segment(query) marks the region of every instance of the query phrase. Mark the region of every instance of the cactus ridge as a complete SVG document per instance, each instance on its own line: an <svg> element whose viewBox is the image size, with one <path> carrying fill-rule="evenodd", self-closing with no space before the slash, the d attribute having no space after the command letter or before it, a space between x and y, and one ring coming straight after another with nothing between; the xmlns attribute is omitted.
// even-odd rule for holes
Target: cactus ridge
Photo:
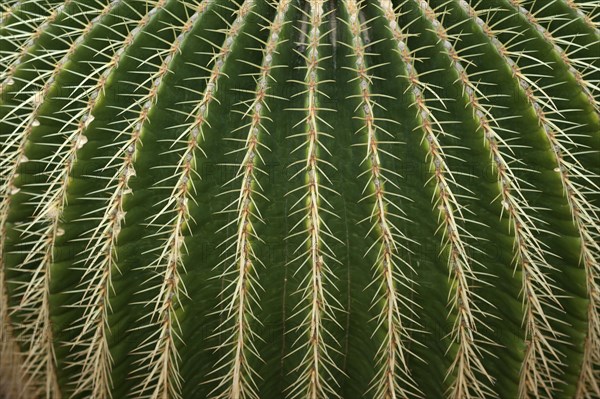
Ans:
<svg viewBox="0 0 600 399"><path fill-rule="evenodd" d="M323 54L323 38L329 36L328 25L330 10L325 10L324 0L310 0L304 9L299 9L306 29L300 32L300 40L305 44L304 51L298 51L304 65L300 66L304 79L296 82L301 88L295 95L306 97L303 106L293 110L302 114L302 118L293 126L304 131L287 137L307 137L304 141L292 150L293 159L299 158L288 166L297 170L292 177L303 176L304 183L285 194L295 200L289 209L294 217L301 216L291 229L289 238L294 236L305 237L294 251L294 257L289 263L306 275L301 279L298 291L300 298L294 309L295 328L305 334L295 342L291 353L301 353L301 360L293 370L299 372L299 376L288 389L290 398L315 397L339 397L336 388L331 382L332 370L338 368L332 356L340 344L329 329L328 321L337 323L334 309L341 306L331 290L335 286L334 275L330 265L339 261L329 242L337 239L325 219L325 214L335 215L336 210L328 198L340 195L329 186L332 182L327 176L327 171L335 168L328 159L333 156L326 144L334 137L324 131L324 126L330 126L327 120L334 111L321 105L327 95L324 88L332 82L321 78L322 64L328 57Z"/></svg>
<svg viewBox="0 0 600 399"><path fill-rule="evenodd" d="M407 362L407 358L410 351L405 343L412 340L403 320L419 317L408 305L416 305L405 295L397 291L396 285L409 285L410 281L402 270L404 266L414 270L412 265L398 255L398 246L407 246L409 240L396 225L395 220L400 223L406 220L402 210L389 198L402 195L392 190L400 188L391 180L386 179L386 174L396 174L393 170L389 169L384 161L388 157L393 157L393 146L387 151L383 145L399 144L393 141L394 136L378 125L383 118L378 114L385 111L378 107L377 100L378 94L371 92L375 66L368 65L365 42L366 22L361 21L360 14L361 6L354 1L345 1L344 5L348 18L346 22L351 33L351 49L353 53L353 71L361 89L360 94L355 95L360 101L355 118L361 121L361 125L355 133L367 132L364 145L367 150L362 162L368 164L368 169L363 174L370 176L362 192L364 196L361 200L369 201L370 196L374 198L373 208L368 218L371 225L369 232L376 231L379 236L368 249L367 253L373 250L377 251L377 259L372 268L376 271L374 283L379 281L377 297L385 297L385 304L377 317L379 325L385 326L386 336L380 347L378 354L380 371L372 386L375 397L388 397L396 395L403 397L410 395L421 394L410 374ZM380 140L377 136L378 132L391 141ZM404 316L403 307L409 312L409 316ZM401 382L409 383L407 387L403 387ZM386 182L389 186L386 190Z"/></svg>
<svg viewBox="0 0 600 399"><path fill-rule="evenodd" d="M115 251L118 235L124 218L123 203L128 188L128 182L133 174L128 173L131 161L135 157L134 150L141 132L135 131L132 138L126 142L104 168L112 167L116 169L113 175L108 180L98 194L109 194L104 200L108 203L101 217L96 217L97 225L85 235L86 243L86 252L90 252L84 263L85 269L81 284L82 292L81 306L84 310L84 316L79 323L77 337L72 343L75 347L85 341L86 349L74 354L73 363L81 366L76 393L90 390L95 398L111 398L111 372L112 368L110 352L106 338L109 333L107 322L107 315L110 310L109 295L112 288L112 269L118 269ZM120 60L135 42L133 31L143 29L151 20L139 14L139 18L123 19L123 25L127 27L118 41L111 45L113 51L110 62L105 69L96 71L96 80L90 85L88 90L92 92L91 97L100 98L103 94L104 84L117 72ZM157 2L147 15L155 15L165 2ZM125 155L121 165L110 165L118 159L119 155ZM140 115L139 121L143 122L144 116Z"/></svg>
<svg viewBox="0 0 600 399"><path fill-rule="evenodd" d="M84 107L76 116L66 115L64 130L80 116L81 121L75 129L66 134L69 139L54 153L42 160L48 165L44 173L47 177L43 184L47 189L38 196L34 194L32 198L39 198L39 203L31 219L15 228L24 236L24 245L31 244L31 249L22 264L23 273L34 274L30 282L21 288L19 305L13 312L23 310L22 335L18 338L39 350L29 350L23 360L23 369L30 378L24 382L26 386L32 385L34 380L47 381L42 385L47 395L60 396L55 367L55 355L49 311L49 291L50 277L48 269L53 260L53 248L57 238L65 232L59 225L62 210L66 203L67 177L71 173L77 151L87 140L83 132L91 115ZM39 80L45 79L42 88L35 80L27 82L18 94L31 94L28 105L32 110L18 124L17 129L19 148L13 158L14 165L9 170L7 180L12 193L19 191L12 183L20 164L28 161L23 149L28 140L32 129L40 125L41 106L55 85L58 75L66 71L61 67L67 63L78 47L94 28L100 24L102 18L110 13L116 3L108 3L102 9L90 7L81 11L81 16L89 17L94 16L87 24L81 20L78 26L70 32L65 29L63 33L51 34L65 42L71 41L69 46L59 52L42 51L37 60L43 60L50 68L37 76ZM3 198L1 223L4 229L10 203L10 197ZM21 117L18 113L22 108L17 110L11 117ZM51 63L45 59L50 58L57 61ZM8 76L10 80L14 83L14 76ZM26 69L27 64L17 69ZM27 266L35 268L27 271Z"/></svg>
<svg viewBox="0 0 600 399"><path fill-rule="evenodd" d="M463 237L469 235L468 230L458 224L456 219L464 223L469 221L464 217L462 209L452 188L458 184L448 167L444 150L437 136L447 134L441 123L437 121L432 111L423 106L420 109L425 137L429 145L429 153L435 172L435 177L438 188L439 196L435 203L441 211L440 218L442 219L449 251L449 268L456 283L456 292L451 304L451 309L457 308L458 314L452 333L453 339L459 343L458 352L447 374L457 371L457 378L449 388L449 396L454 398L469 397L485 397L485 391L490 392L484 381L480 381L476 373L492 381L480 360L481 352L480 344L486 341L485 336L477 332L479 326L484 325L480 318L486 316L472 298L476 296L470 287L479 281L471 266L476 261L467 254L465 241ZM434 10L426 3L420 1L419 5L423 14L434 27L441 27ZM417 104L427 104L427 98L424 90L418 88L418 73L414 73L415 100ZM409 73L408 79L412 80L413 76ZM435 93L435 88L429 88L431 92ZM445 37L441 34L440 41ZM453 215L456 208L457 215Z"/></svg>
<svg viewBox="0 0 600 399"><path fill-rule="evenodd" d="M18 0L1 4L0 33L0 396L20 398L355 398L453 398L592 399L600 395L600 3L587 0L226 0Z"/></svg>
<svg viewBox="0 0 600 399"><path fill-rule="evenodd" d="M511 215L511 202L504 202L509 204L507 210L515 222L515 231L517 238L514 244L518 247L517 258L523 270L523 284L525 295L525 307L524 323L530 330L526 333L529 338L521 378L520 394L526 397L528 391L538 392L538 383L550 396L553 377L552 366L554 362L560 362L560 357L550 342L557 337L550 336L552 329L545 313L545 307L558 306L556 302L556 294L551 282L545 274L544 269L553 267L545 260L543 248L530 238L534 232L527 225L523 225L520 217ZM535 87L543 96L544 90L540 88L521 72L513 57L510 48L506 48L497 38L493 31L493 27L486 24L466 2L460 3L468 14L475 17L477 23L496 48L498 52L512 68L513 74L523 89L527 90L531 87ZM527 97L529 102L534 109L540 109L541 100L533 94L528 92ZM528 248L526 243L533 241L533 249Z"/></svg>

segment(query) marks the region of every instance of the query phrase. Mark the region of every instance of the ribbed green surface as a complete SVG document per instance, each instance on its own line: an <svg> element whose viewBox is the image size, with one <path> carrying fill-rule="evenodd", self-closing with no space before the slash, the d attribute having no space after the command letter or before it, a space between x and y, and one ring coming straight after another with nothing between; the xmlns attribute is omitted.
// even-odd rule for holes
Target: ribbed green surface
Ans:
<svg viewBox="0 0 600 399"><path fill-rule="evenodd" d="M0 397L13 398L434 398L549 398L590 399L600 397L600 3L592 1L446 0L331 0L93 0L45 1L22 0L3 3L0 24L0 182Z"/></svg>

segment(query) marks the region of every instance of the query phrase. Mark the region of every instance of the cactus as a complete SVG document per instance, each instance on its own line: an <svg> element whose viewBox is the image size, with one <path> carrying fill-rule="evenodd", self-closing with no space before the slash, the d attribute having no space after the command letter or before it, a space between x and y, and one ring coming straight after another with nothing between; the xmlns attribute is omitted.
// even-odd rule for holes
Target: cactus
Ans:
<svg viewBox="0 0 600 399"><path fill-rule="evenodd" d="M0 24L0 353L0 398L241 398L420 398L593 399L600 394L600 3L587 0L338 0L19 0L3 3Z"/></svg>

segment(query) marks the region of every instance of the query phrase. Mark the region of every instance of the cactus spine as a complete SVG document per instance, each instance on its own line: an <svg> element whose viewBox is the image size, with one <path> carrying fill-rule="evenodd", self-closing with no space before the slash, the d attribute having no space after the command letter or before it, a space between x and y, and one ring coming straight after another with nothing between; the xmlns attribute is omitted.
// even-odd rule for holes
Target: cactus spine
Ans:
<svg viewBox="0 0 600 399"><path fill-rule="evenodd" d="M18 0L2 4L0 30L0 395L12 398L357 398L453 398L588 399L600 397L600 6L594 1L554 0L340 0Z"/></svg>

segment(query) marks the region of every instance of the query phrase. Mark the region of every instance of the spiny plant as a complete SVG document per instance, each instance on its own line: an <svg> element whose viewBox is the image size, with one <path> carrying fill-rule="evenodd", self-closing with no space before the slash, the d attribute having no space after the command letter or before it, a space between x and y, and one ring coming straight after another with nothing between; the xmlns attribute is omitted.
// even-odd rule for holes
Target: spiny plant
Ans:
<svg viewBox="0 0 600 399"><path fill-rule="evenodd" d="M299 398L518 398L600 398L600 2L565 0L243 0L19 0L3 3L0 25L0 351L0 394L7 398Z"/></svg>

